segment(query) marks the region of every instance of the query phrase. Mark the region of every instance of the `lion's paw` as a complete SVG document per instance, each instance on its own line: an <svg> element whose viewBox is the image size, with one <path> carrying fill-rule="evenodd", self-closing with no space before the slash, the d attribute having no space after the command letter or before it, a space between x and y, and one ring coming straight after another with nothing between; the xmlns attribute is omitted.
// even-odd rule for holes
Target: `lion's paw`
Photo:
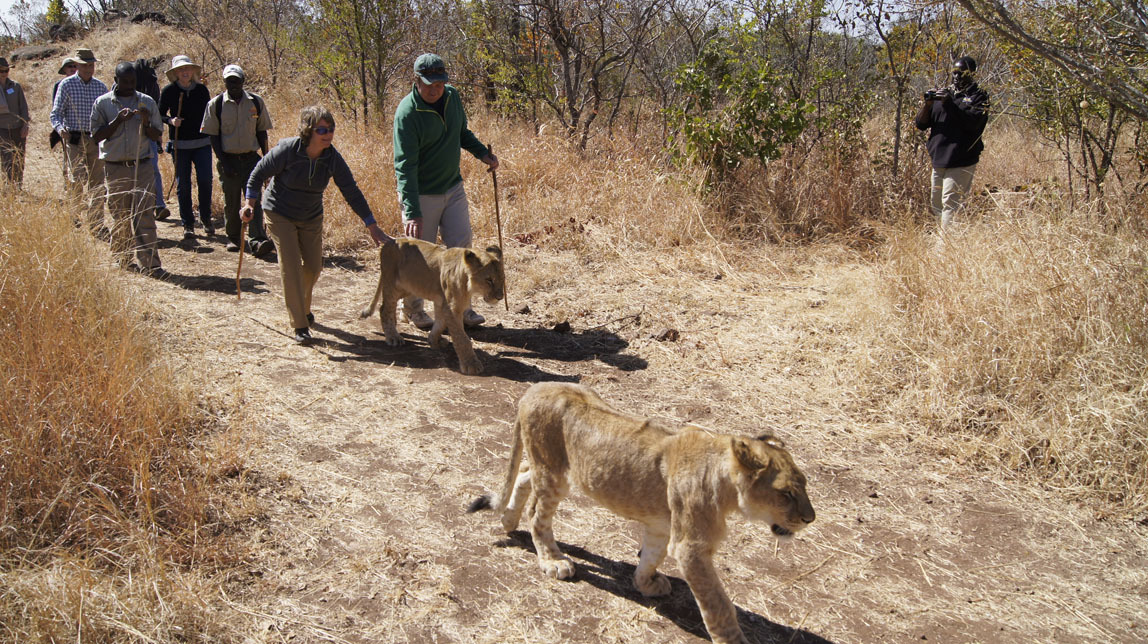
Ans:
<svg viewBox="0 0 1148 644"><path fill-rule="evenodd" d="M510 533L517 529L520 522L520 517L507 514L504 514L501 519L501 524L504 531L509 534Z"/></svg>
<svg viewBox="0 0 1148 644"><path fill-rule="evenodd" d="M557 560L548 560L540 562L540 566L543 572L549 576L558 579L568 579L574 576L575 572L575 567L572 561L568 559L559 559Z"/></svg>
<svg viewBox="0 0 1148 644"><path fill-rule="evenodd" d="M388 346L395 347L399 346L403 344L402 338L397 333L394 335L386 335L385 341Z"/></svg>
<svg viewBox="0 0 1148 644"><path fill-rule="evenodd" d="M664 575L656 572L653 576L645 580L635 578L635 584L637 588L644 596L651 597L658 597L667 595L671 593L672 587L670 580Z"/></svg>
<svg viewBox="0 0 1148 644"><path fill-rule="evenodd" d="M483 366L481 362L477 360L471 361L460 361L460 371L465 375L477 375L483 373Z"/></svg>

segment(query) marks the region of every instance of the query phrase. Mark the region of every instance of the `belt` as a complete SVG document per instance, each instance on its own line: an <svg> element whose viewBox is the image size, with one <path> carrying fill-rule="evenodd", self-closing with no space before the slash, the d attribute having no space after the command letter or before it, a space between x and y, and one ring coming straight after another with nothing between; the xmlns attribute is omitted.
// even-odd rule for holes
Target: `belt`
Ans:
<svg viewBox="0 0 1148 644"><path fill-rule="evenodd" d="M137 165L150 164L150 157L145 157L137 160L115 161L105 160L104 163L107 164L121 165L127 167L133 167Z"/></svg>

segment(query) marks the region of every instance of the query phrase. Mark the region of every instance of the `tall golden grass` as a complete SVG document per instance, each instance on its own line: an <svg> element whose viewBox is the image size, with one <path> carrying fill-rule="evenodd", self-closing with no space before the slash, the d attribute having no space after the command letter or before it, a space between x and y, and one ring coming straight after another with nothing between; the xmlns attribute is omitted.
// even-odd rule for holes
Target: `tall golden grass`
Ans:
<svg viewBox="0 0 1148 644"><path fill-rule="evenodd" d="M884 337L897 358L879 366L873 377L906 386L898 404L900 415L938 436L947 450L974 463L998 465L1095 505L1106 513L1141 515L1148 507L1148 240L1128 226L1113 231L1093 211L1072 209L1053 199L1041 199L1014 218L996 218L962 228L942 240L911 229L898 233L888 246L884 266L887 288L900 314Z"/></svg>
<svg viewBox="0 0 1148 644"><path fill-rule="evenodd" d="M121 640L138 631L153 640L172 640L204 612L196 597L200 571L183 572L188 564L223 563L229 555L215 532L207 459L194 442L203 422L197 419L194 389L165 366L144 295L125 288L103 246L72 226L72 209L7 192L0 203L0 308L4 313L0 339L0 535L0 621L14 641L82 639Z"/></svg>

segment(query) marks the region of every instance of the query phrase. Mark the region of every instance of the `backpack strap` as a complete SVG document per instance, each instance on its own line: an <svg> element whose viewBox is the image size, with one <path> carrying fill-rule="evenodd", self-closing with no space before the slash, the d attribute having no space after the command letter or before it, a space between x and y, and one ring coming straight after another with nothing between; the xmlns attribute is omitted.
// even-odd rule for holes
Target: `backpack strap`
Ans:
<svg viewBox="0 0 1148 644"><path fill-rule="evenodd" d="M255 104L257 117L261 116L263 109L262 101L258 96L245 91L245 96L250 99ZM222 106L225 92L218 95L215 107L215 114L217 121L221 122Z"/></svg>

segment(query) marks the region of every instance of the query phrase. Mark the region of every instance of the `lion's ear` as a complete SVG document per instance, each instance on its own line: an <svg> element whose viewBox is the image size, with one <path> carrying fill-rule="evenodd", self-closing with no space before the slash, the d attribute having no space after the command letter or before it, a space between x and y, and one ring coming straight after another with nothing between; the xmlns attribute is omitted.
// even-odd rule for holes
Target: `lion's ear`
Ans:
<svg viewBox="0 0 1148 644"><path fill-rule="evenodd" d="M772 447L784 449L785 447L784 443L777 437L769 433L765 433L757 437L755 439L764 442Z"/></svg>
<svg viewBox="0 0 1148 644"><path fill-rule="evenodd" d="M482 263L476 253L469 249L464 251L464 260L467 265L474 270L478 270L482 267Z"/></svg>
<svg viewBox="0 0 1148 644"><path fill-rule="evenodd" d="M731 448L737 461L744 467L753 471L764 469L768 466L768 457L763 461L762 457L754 452L746 442L740 439L733 438Z"/></svg>
<svg viewBox="0 0 1148 644"><path fill-rule="evenodd" d="M501 260L502 258L502 250L499 246L495 245L491 245L486 248L486 251Z"/></svg>

